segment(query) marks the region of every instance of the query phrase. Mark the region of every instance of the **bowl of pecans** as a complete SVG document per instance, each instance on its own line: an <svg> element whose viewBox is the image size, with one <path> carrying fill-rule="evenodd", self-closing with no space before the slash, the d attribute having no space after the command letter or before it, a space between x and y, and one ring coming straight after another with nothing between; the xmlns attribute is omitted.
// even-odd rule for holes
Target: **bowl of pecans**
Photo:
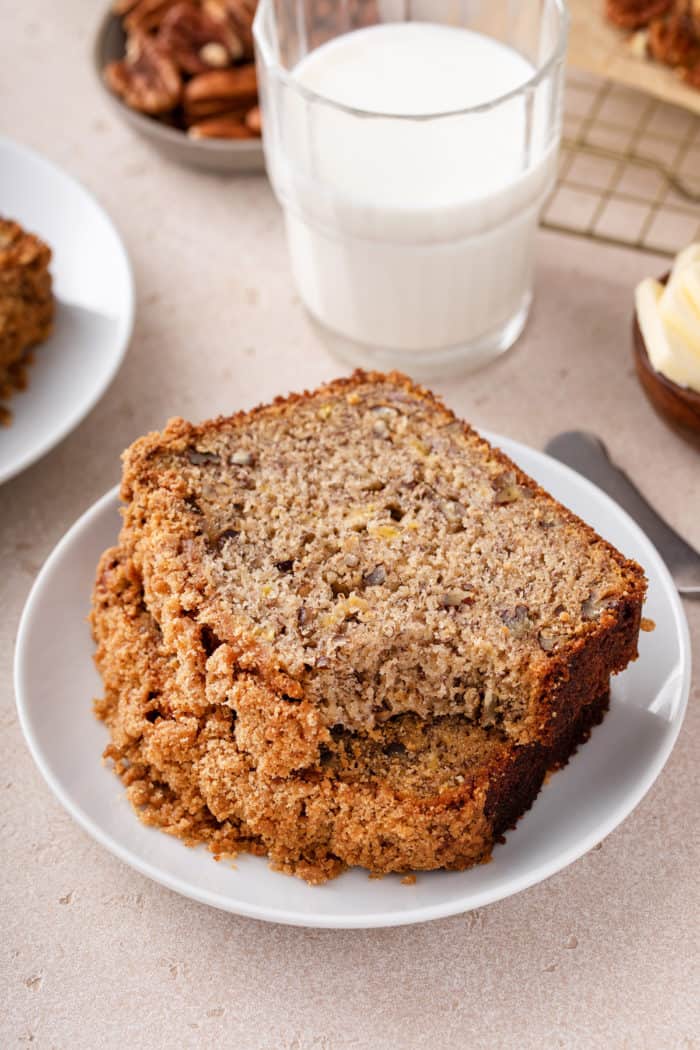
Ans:
<svg viewBox="0 0 700 1050"><path fill-rule="evenodd" d="M225 173L263 171L264 167L252 34L252 26L257 0L116 0L98 29L94 55L98 75L110 99L124 119L167 158L192 167Z"/></svg>

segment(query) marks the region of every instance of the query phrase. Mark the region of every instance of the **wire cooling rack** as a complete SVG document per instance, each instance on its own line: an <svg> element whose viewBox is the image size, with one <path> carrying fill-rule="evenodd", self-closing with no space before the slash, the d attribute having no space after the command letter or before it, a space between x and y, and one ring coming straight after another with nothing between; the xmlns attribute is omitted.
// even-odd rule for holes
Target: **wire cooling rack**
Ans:
<svg viewBox="0 0 700 1050"><path fill-rule="evenodd" d="M544 227L660 254L672 255L693 240L700 239L700 117L623 86L570 69L567 81L563 135L558 182L543 215Z"/></svg>

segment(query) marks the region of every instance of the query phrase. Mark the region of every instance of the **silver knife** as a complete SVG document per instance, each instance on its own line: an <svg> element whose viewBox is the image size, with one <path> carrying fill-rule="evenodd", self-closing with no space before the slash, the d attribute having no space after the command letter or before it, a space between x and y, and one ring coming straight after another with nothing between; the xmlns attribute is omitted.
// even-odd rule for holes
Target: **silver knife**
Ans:
<svg viewBox="0 0 700 1050"><path fill-rule="evenodd" d="M700 598L700 554L683 539L672 527L667 524L648 502L624 472L612 462L605 445L596 435L583 431L569 431L557 435L546 444L545 451L586 477L604 491L630 514L656 547L666 563L680 594L690 598Z"/></svg>

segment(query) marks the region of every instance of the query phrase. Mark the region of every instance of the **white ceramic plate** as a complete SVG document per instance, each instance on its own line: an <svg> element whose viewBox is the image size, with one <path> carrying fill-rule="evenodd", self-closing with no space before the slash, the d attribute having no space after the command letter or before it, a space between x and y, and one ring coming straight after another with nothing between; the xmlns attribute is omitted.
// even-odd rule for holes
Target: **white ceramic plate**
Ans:
<svg viewBox="0 0 700 1050"><path fill-rule="evenodd" d="M656 620L656 631L640 636L640 659L614 681L610 713L565 769L551 778L533 807L494 852L492 862L468 871L418 874L415 886L402 885L397 875L372 881L358 868L321 887L311 887L297 879L270 871L264 859L241 855L234 868L138 822L114 774L99 760L108 734L91 712L91 701L102 689L91 660L93 648L86 622L95 567L102 550L115 541L119 524L116 489L102 497L66 534L44 565L29 597L20 626L16 652L15 679L20 720L32 754L53 792L75 819L100 843L143 874L186 896L230 912L288 924L341 928L390 926L433 919L485 905L533 885L570 864L612 831L637 805L661 771L679 732L689 691L690 667L688 628L677 593L660 556L632 520L602 492L559 462L510 440L491 436L518 464L645 569L651 583L644 614Z"/></svg>
<svg viewBox="0 0 700 1050"><path fill-rule="evenodd" d="M0 215L14 220L46 241L54 251L51 266L56 304L55 326L50 339L36 348L26 391L16 393L8 403L13 417L10 427L0 427L0 483L17 474L51 449L79 423L97 402L114 376L127 349L133 325L134 301L133 282L128 258L118 234L104 211L80 184L39 155L0 136Z"/></svg>

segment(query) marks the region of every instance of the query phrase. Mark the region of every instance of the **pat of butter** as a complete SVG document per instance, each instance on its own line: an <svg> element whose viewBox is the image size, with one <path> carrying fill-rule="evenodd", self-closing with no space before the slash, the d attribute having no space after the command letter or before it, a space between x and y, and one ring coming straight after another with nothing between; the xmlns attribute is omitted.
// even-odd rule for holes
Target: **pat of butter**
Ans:
<svg viewBox="0 0 700 1050"><path fill-rule="evenodd" d="M695 263L700 263L700 243L693 243L680 252L676 257L672 269L672 277L676 276L681 270Z"/></svg>
<svg viewBox="0 0 700 1050"><path fill-rule="evenodd" d="M700 392L700 244L694 244L680 253L675 262L667 285L663 287L659 282L649 278L641 282L635 293L637 317L651 363L654 369L676 384Z"/></svg>

